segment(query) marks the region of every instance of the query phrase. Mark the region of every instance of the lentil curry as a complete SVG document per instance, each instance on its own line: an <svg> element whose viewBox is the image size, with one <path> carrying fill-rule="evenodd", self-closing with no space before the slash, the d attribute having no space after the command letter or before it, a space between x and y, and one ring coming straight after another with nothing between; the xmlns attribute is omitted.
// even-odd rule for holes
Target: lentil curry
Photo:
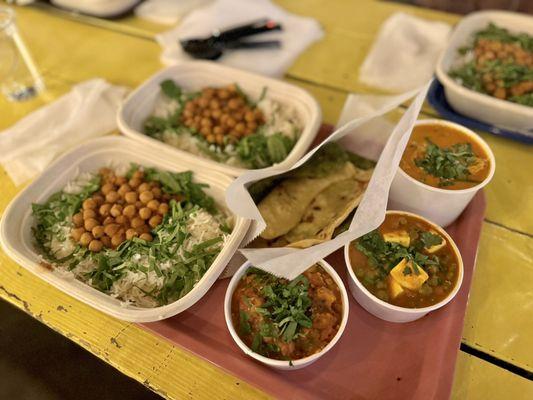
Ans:
<svg viewBox="0 0 533 400"><path fill-rule="evenodd" d="M466 189L477 185L486 179L490 170L490 162L486 153L478 142L472 139L461 131L452 127L438 124L425 124L415 126L400 163L401 169L413 178L430 186L452 190Z"/></svg>
<svg viewBox="0 0 533 400"><path fill-rule="evenodd" d="M334 338L341 324L343 307L339 288L330 275L321 267L316 264L292 281L281 279L255 268L250 268L240 281L233 294L231 307L233 324L239 336L253 351L270 358L281 360L295 360L307 357L320 351Z"/></svg>
<svg viewBox="0 0 533 400"><path fill-rule="evenodd" d="M435 232L429 224L421 219L412 216L399 214L387 214L384 222L378 229L367 234L351 243L349 253L351 266L360 282L375 296L384 301L397 306L408 308L421 308L431 306L445 299L457 284L459 269L459 260L447 239Z"/></svg>

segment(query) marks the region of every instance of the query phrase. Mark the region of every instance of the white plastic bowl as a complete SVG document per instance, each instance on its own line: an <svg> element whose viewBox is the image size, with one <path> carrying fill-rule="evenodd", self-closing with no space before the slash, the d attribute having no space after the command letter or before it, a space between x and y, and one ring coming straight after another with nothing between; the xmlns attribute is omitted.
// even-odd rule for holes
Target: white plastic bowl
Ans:
<svg viewBox="0 0 533 400"><path fill-rule="evenodd" d="M64 188L66 184L80 173L97 171L101 167L120 164L138 163L144 166L151 166L172 171L192 170L196 181L208 184L207 193L214 197L218 204L225 205L224 192L231 182L231 178L212 171L206 171L196 164L182 162L167 154L158 150L123 137L114 136L93 140L81 145L58 159L37 179L18 195L7 208L0 222L0 243L7 254L18 263L42 279L71 296L103 312L120 319L135 322L150 322L170 317L183 311L190 307L202 297L217 279L240 244L249 226L249 220L236 216L234 229L224 247L203 277L189 293L182 298L168 305L152 308L142 308L124 304L118 300L91 287L78 280L55 271L49 270L40 265L41 258L34 246L31 231L33 220L31 213L31 204L44 202L52 194Z"/></svg>
<svg viewBox="0 0 533 400"><path fill-rule="evenodd" d="M494 155L486 142L481 137L471 130L458 124L443 120L418 120L414 126L429 125L438 125L451 127L464 133L481 146L489 158L490 168L488 176L479 184L470 188L458 190L451 190L438 188L422 183L409 175L399 167L391 185L389 196L389 208L413 212L427 218L441 226L449 226L463 211L476 193L491 181L495 171L496 163Z"/></svg>
<svg viewBox="0 0 533 400"><path fill-rule="evenodd" d="M310 365L332 349L342 335L347 323L349 312L349 299L344 285L341 279L333 267L323 260L317 263L332 277L339 288L342 297L343 309L343 314L341 323L338 331L331 341L319 352L304 358L297 360L290 361L276 360L261 355L251 350L241 339L235 330L232 320L231 311L231 302L234 290L245 273L252 265L249 261L244 264L240 267L232 278L227 289L224 302L224 308L226 323L231 335L236 343L243 352L256 360L273 368L283 370L294 370L303 368Z"/></svg>
<svg viewBox="0 0 533 400"><path fill-rule="evenodd" d="M516 33L523 32L533 36L533 17L525 14L500 11L483 11L470 14L462 19L455 28L449 40L447 47L440 57L436 69L437 77L444 87L446 99L455 110L467 116L501 127L526 133L533 134L533 108L503 100L471 90L461 85L451 78L448 73L458 58L457 50L472 41L472 36L475 32L485 28L490 22Z"/></svg>
<svg viewBox="0 0 533 400"><path fill-rule="evenodd" d="M283 104L289 104L295 108L303 124L303 129L293 149L285 160L268 168L280 168L287 169L295 163L304 155L314 139L319 129L321 122L321 110L316 100L306 91L288 83L211 62L201 61L190 61L166 68L157 73L130 94L120 109L117 116L117 122L120 129L125 135L139 141L157 146L162 149L173 152L177 159L185 161L195 161L211 169L233 176L238 176L248 169L231 166L198 156L152 138L143 133L143 123L153 113L155 100L160 96L160 83L167 79L173 79L179 85L187 90L198 90L207 86L221 86L237 83L253 98L258 98L265 87L267 88L267 96Z"/></svg>
<svg viewBox="0 0 533 400"><path fill-rule="evenodd" d="M346 244L344 248L345 261L347 266L349 287L352 294L356 301L367 311L377 317L386 321L400 323L413 321L421 318L430 312L443 307L455 297L459 290L463 280L464 271L462 257L456 245L452 239L443 228L425 218L415 214L403 211L387 211L387 215L404 215L414 217L422 220L431 225L431 227L443 237L453 249L457 256L458 262L459 273L455 287L445 299L431 306L420 308L405 308L390 304L380 299L374 295L367 289L363 285L356 276L351 264L349 253L349 247L351 243Z"/></svg>

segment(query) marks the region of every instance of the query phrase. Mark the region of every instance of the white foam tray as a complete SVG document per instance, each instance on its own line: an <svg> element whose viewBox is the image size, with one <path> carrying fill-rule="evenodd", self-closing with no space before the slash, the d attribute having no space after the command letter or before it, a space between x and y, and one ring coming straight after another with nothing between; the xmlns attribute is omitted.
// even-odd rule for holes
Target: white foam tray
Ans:
<svg viewBox="0 0 533 400"><path fill-rule="evenodd" d="M455 28L446 48L442 54L436 68L437 77L444 87L446 99L455 110L465 115L496 126L522 132L533 131L533 108L503 100L471 90L461 85L451 78L448 73L458 56L456 51L472 41L472 36L475 32L485 28L492 22L515 33L523 32L533 36L533 17L524 14L500 11L482 11L473 13L462 19Z"/></svg>
<svg viewBox="0 0 533 400"><path fill-rule="evenodd" d="M160 93L160 83L167 79L172 79L181 87L188 91L199 90L207 86L221 86L237 83L253 98L258 98L264 87L267 87L267 96L283 104L289 104L295 108L304 126L303 130L296 144L288 156L284 161L269 168L280 168L287 169L298 161L306 152L318 132L321 122L321 110L316 100L306 91L288 83L211 62L201 61L192 61L178 64L162 70L154 75L130 94L124 102L117 115L117 122L120 130L127 136L144 143L149 143L173 154L178 160L199 162L206 167L235 177L243 173L246 169L226 165L176 148L143 134L143 123L153 112L155 102Z"/></svg>
<svg viewBox="0 0 533 400"><path fill-rule="evenodd" d="M124 305L119 301L77 280L41 266L39 253L35 247L31 232L34 220L31 214L31 203L43 203L52 194L64 188L66 184L80 173L96 171L101 167L134 162L144 166L150 166L176 172L188 170L193 170L195 181L208 184L206 192L214 198L218 204L225 205L224 193L231 181L229 177L213 171L207 171L200 165L180 160L161 152L156 148L122 137L112 136L93 140L81 145L58 159L37 179L19 194L8 206L0 222L0 243L7 254L15 261L40 278L73 297L103 312L120 319L135 322L147 322L159 320L173 316L189 308L203 296L218 278L241 242L249 226L249 220L235 216L235 226L228 241L209 269L193 289L182 298L170 304L154 308L143 308Z"/></svg>

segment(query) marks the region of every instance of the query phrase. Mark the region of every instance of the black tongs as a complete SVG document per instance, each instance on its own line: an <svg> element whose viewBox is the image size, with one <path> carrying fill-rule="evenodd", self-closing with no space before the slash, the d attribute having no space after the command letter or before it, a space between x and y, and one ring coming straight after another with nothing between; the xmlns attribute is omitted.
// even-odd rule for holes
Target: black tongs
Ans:
<svg viewBox="0 0 533 400"><path fill-rule="evenodd" d="M180 41L183 50L194 58L215 60L219 58L226 49L251 49L274 48L280 48L280 40L254 41L241 40L242 38L266 32L282 30L282 26L274 21L269 19L262 19L244 25L238 26L222 31L215 31L210 37L188 39Z"/></svg>

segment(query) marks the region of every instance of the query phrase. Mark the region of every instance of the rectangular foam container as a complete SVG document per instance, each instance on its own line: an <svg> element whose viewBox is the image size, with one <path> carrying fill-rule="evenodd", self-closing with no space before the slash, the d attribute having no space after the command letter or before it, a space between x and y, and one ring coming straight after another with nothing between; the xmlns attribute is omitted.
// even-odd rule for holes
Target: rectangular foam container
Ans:
<svg viewBox="0 0 533 400"><path fill-rule="evenodd" d="M285 82L211 62L201 61L190 61L166 68L155 74L131 93L124 102L117 115L117 121L119 128L123 134L139 142L148 143L173 153L178 160L189 161L196 161L204 166L231 176L238 176L248 170L242 168L226 165L210 159L203 158L152 138L143 133L143 123L153 112L155 103L160 93L160 83L165 80L172 79L181 87L188 91L199 90L205 87L217 87L237 83L248 94L253 98L258 98L265 87L267 88L267 96L283 104L289 104L294 107L304 126L299 138L291 152L285 160L268 168L288 168L297 162L306 152L318 132L321 122L321 110L316 100L307 91Z"/></svg>
<svg viewBox="0 0 533 400"><path fill-rule="evenodd" d="M155 167L175 172L192 170L194 181L209 184L206 192L214 198L219 205L225 206L224 192L231 182L231 177L204 168L196 163L182 161L151 146L122 137L111 136L93 140L79 146L61 157L48 167L44 173L12 200L0 221L0 243L7 254L15 261L40 278L73 297L103 312L120 319L135 322L147 322L161 320L177 314L192 306L205 294L217 279L239 246L249 226L249 220L235 216L234 229L222 250L206 273L191 291L182 298L170 304L154 308L142 308L124 304L120 301L89 286L74 278L46 268L40 265L41 258L33 243L31 228L34 222L31 212L32 203L43 203L54 193L64 188L66 184L80 173L97 171L102 167L135 162L143 166Z"/></svg>

